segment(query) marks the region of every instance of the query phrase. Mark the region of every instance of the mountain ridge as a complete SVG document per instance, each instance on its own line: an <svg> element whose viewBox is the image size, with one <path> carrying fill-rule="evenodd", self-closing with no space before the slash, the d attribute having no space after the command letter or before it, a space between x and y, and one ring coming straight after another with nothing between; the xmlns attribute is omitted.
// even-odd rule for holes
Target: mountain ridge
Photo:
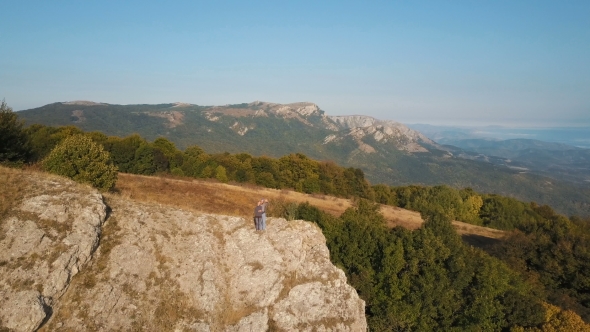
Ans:
<svg viewBox="0 0 590 332"><path fill-rule="evenodd" d="M439 185L446 184L457 188L470 187L480 192L512 196L523 201L532 201L553 206L556 210L566 214L590 215L590 188L551 179L477 157L474 153L464 151L458 148L451 149L438 144L419 132L394 121L385 121L362 115L342 116L329 116L316 104L307 102L284 104L256 101L247 103L217 106L205 106L175 103L151 105L79 104L53 103L39 108L17 112L28 125L36 123L53 126L74 125L85 131L99 131L105 134L122 137L137 133L150 141L165 136L182 149L196 144L209 153L248 153L258 156L266 155L277 158L292 153L299 152L317 160L331 160L343 166L361 168L371 182L392 185Z"/></svg>

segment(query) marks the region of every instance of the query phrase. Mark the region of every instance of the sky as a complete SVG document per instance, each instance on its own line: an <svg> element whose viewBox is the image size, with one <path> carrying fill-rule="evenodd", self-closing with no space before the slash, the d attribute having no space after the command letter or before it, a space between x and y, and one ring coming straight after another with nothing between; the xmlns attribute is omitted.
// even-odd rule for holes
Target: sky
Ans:
<svg viewBox="0 0 590 332"><path fill-rule="evenodd" d="M590 1L544 0L476 1L180 1L55 1L0 0L0 95L15 111L38 107L55 102L85 100L115 104L148 104L184 102L202 105L221 105L257 101L287 103L305 101L315 103L329 115L368 115L383 120L441 125L590 126Z"/></svg>

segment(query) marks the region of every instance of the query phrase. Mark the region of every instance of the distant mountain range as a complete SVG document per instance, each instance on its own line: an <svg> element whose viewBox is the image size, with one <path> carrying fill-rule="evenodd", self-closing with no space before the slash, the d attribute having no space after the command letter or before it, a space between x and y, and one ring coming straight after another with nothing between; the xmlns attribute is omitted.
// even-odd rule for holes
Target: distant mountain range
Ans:
<svg viewBox="0 0 590 332"><path fill-rule="evenodd" d="M504 165L510 168L522 171L528 171L554 178L568 181L582 185L590 185L590 149L584 149L558 143L551 143L528 139L513 139L500 141L485 139L465 139L454 141L453 145L466 151L475 153L478 155L460 154L466 158L481 159L500 165Z"/></svg>
<svg viewBox="0 0 590 332"><path fill-rule="evenodd" d="M479 127L459 127L426 125L414 124L409 127L420 131L428 137L445 146L457 156L469 159L482 160L517 170L536 173L560 180L565 180L580 185L590 185L590 128L575 127L567 128L509 128L497 126ZM545 141L535 138L542 138L550 141Z"/></svg>
<svg viewBox="0 0 590 332"><path fill-rule="evenodd" d="M466 139L486 139L497 140L528 139L546 142L553 142L581 148L590 149L590 126L566 127L520 127L490 126L441 126L425 124L408 124L409 127L419 131L430 138L441 144L447 144L454 145L458 141Z"/></svg>
<svg viewBox="0 0 590 332"><path fill-rule="evenodd" d="M85 131L99 131L108 135L123 136L137 133L149 140L162 136L171 139L181 150L195 143L210 153L228 152L233 153L245 152L258 156L263 155L278 157L291 153L300 152L316 160L331 160L340 165L362 168L371 182L393 185L449 185L455 187L470 187L481 193L496 193L551 206L561 213L590 216L590 187L577 180L566 179L577 183L564 181L564 176L553 179L539 174L550 174L551 169L530 166L535 163L545 163L542 151L554 151L542 148L534 154L516 153L524 148L490 147L489 155L480 151L486 148L485 141L460 144L453 146L439 144L418 131L394 121L383 121L367 116L329 116L313 103L278 104L258 101L250 103L219 106L204 106L182 103L150 105L118 105L81 101L55 103L17 113L28 125L36 123L53 126L74 125ZM572 163L584 169L584 154L572 157ZM559 157L551 152L547 154L554 163ZM517 154L510 159L507 152ZM561 150L565 155L570 150Z"/></svg>

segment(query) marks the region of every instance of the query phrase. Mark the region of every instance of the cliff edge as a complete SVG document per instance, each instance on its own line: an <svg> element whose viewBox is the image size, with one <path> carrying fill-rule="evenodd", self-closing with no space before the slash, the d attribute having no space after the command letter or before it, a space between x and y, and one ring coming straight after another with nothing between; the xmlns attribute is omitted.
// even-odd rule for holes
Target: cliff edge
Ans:
<svg viewBox="0 0 590 332"><path fill-rule="evenodd" d="M61 178L34 173L21 176L27 187L24 196L0 221L0 296L5 300L0 303L0 326L16 331L95 330L255 331L366 331L364 303L347 283L343 272L331 264L323 235L318 227L308 222L269 218L266 233L255 233L252 221L243 218L208 214L136 202L114 194L102 195L92 189ZM17 172L1 168L0 172Z"/></svg>

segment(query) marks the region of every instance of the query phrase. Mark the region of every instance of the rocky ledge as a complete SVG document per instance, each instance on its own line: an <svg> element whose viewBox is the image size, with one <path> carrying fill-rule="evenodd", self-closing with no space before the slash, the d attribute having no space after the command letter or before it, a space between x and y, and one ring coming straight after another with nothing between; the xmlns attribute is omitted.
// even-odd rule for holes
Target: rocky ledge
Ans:
<svg viewBox="0 0 590 332"><path fill-rule="evenodd" d="M97 330L254 331L366 331L364 303L347 283L343 272L331 264L323 235L318 227L308 222L270 218L265 233L255 232L251 221L244 218L205 214L168 207L144 204L113 195L106 195L106 205L98 192L67 180L39 175L30 177L31 186L22 202L0 222L0 295L4 300L0 302L0 326L16 331Z"/></svg>

